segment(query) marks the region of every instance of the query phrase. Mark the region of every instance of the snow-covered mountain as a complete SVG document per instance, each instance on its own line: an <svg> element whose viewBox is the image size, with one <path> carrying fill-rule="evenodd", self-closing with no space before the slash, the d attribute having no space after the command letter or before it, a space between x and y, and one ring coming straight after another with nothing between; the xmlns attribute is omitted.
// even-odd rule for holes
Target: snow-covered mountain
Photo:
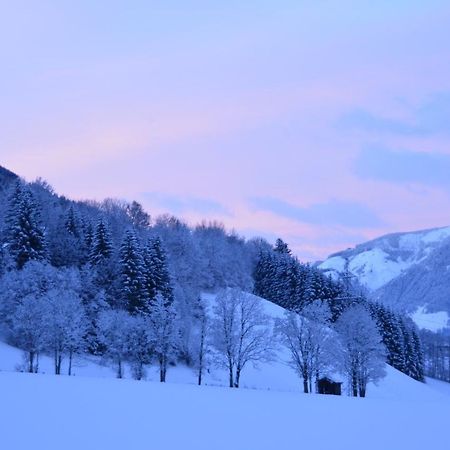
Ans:
<svg viewBox="0 0 450 450"><path fill-rule="evenodd" d="M427 230L413 232L389 234L338 253L332 255L318 266L322 269L331 273L343 272L347 268L367 290L371 297L394 308L408 311L419 326L432 330L436 330L447 326L450 313L450 227Z"/></svg>

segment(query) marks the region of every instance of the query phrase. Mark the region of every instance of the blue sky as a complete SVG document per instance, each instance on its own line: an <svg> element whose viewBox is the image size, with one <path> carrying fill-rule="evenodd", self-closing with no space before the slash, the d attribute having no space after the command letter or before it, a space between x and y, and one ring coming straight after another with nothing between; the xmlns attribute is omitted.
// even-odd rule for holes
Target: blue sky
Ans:
<svg viewBox="0 0 450 450"><path fill-rule="evenodd" d="M167 212L181 215L192 224L206 217L220 221L246 235L283 236L303 259L315 259L383 233L449 225L450 111L450 5L448 1L260 1L243 2L169 1L40 1L4 2L0 19L0 99L0 163L30 179L43 176L61 193L77 198L116 197L141 201L153 215Z"/></svg>

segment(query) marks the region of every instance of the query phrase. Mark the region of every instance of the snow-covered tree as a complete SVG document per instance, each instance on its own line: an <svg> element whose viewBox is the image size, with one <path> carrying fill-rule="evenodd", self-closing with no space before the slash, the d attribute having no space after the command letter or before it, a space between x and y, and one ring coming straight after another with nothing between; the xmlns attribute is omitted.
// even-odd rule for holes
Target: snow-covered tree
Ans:
<svg viewBox="0 0 450 450"><path fill-rule="evenodd" d="M48 303L43 296L30 294L21 299L10 320L13 342L26 353L26 357L27 365L26 370L31 373L37 373L38 369L40 353L46 348L47 342Z"/></svg>
<svg viewBox="0 0 450 450"><path fill-rule="evenodd" d="M159 365L160 375L160 381L165 383L166 379L167 370L169 363L175 361L178 351L178 345L179 335L176 326L176 314L172 303L167 303L166 298L159 292L152 304L152 309L148 318L149 322L152 345L152 352L156 357Z"/></svg>
<svg viewBox="0 0 450 450"><path fill-rule="evenodd" d="M335 329L339 336L341 346L341 350L337 359L339 370L347 377L352 395L357 396L365 397L368 382L376 382L385 376L385 371L386 351L376 325L365 307L361 305L354 305L343 312L335 324Z"/></svg>
<svg viewBox="0 0 450 450"><path fill-rule="evenodd" d="M5 243L8 252L18 269L22 269L27 262L33 260L40 261L46 259L47 255L46 243L43 229L40 217L40 210L31 191L19 181L16 185L10 198L8 214L6 218Z"/></svg>
<svg viewBox="0 0 450 450"><path fill-rule="evenodd" d="M128 352L127 356L131 366L132 375L134 379L139 380L144 379L146 374L145 369L146 364L150 363L152 354L153 345L151 331L148 321L148 317L138 316L134 316L130 318L130 326L127 337L128 343Z"/></svg>
<svg viewBox="0 0 450 450"><path fill-rule="evenodd" d="M216 298L216 303L213 308L214 316L212 324L213 335L212 340L216 353L218 364L227 369L229 377L229 386L238 388L242 372L249 363L256 365L260 362L268 361L272 358L273 342L271 330L271 324L268 318L264 313L261 301L258 297L241 291L237 289L228 288L220 292Z"/></svg>
<svg viewBox="0 0 450 450"><path fill-rule="evenodd" d="M87 321L84 309L80 298L77 293L71 290L57 288L49 291L44 298L47 305L46 311L47 335L47 346L54 356L55 375L61 374L62 362L65 357L69 357L68 371L68 375L72 375L72 366L74 355L79 352L84 350L85 343L84 339L87 331Z"/></svg>
<svg viewBox="0 0 450 450"><path fill-rule="evenodd" d="M150 217L148 213L146 213L141 204L133 200L131 204L127 205L126 210L127 214L131 221L134 227L141 230L146 229L150 226Z"/></svg>
<svg viewBox="0 0 450 450"><path fill-rule="evenodd" d="M102 217L98 222L94 232L91 250L90 255L90 262L93 266L97 266L102 264L110 259L112 255L113 251L113 247L111 235L108 226Z"/></svg>
<svg viewBox="0 0 450 450"><path fill-rule="evenodd" d="M330 349L331 343L334 337L329 327L331 318L331 314L327 304L317 301L306 306L298 313L290 312L286 312L284 319L278 321L277 328L281 336L281 340L284 345L289 351L291 357L290 364L297 373L303 380L303 388L305 393L312 393L312 388L313 378L317 384L318 379L331 365Z"/></svg>
<svg viewBox="0 0 450 450"><path fill-rule="evenodd" d="M142 257L141 250L136 237L133 231L126 230L119 252L119 271L120 275L118 293L122 301L125 308L132 314L148 314L149 310L149 300L144 289L144 262Z"/></svg>
<svg viewBox="0 0 450 450"><path fill-rule="evenodd" d="M198 385L202 384L204 372L209 365L210 347L210 339L209 339L211 330L210 321L206 306L203 300L199 297L196 303L196 321L191 342L191 350L193 365L196 371Z"/></svg>
<svg viewBox="0 0 450 450"><path fill-rule="evenodd" d="M144 288L146 297L151 300L155 299L158 293L164 298L166 303L171 303L173 300L173 288L167 262L167 257L160 239L157 237L148 242L143 254L144 262Z"/></svg>
<svg viewBox="0 0 450 450"><path fill-rule="evenodd" d="M116 366L117 378L123 378L124 363L129 352L129 335L131 319L128 313L122 310L106 310L100 313L98 321L98 340L105 349L105 356L113 362Z"/></svg>

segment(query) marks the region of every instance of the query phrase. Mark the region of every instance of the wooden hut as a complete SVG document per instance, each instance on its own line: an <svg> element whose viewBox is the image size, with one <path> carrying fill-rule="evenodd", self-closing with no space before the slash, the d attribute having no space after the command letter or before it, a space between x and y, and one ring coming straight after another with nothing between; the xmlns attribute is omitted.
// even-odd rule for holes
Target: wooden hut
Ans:
<svg viewBox="0 0 450 450"><path fill-rule="evenodd" d="M317 385L317 389L319 394L337 395L341 395L342 391L342 382L337 382L327 377L324 377L319 379Z"/></svg>

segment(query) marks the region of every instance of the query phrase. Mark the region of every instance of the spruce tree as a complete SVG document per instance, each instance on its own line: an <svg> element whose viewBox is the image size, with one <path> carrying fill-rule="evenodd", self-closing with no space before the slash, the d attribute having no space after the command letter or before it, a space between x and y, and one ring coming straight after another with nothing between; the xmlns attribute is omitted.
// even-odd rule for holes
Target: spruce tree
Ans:
<svg viewBox="0 0 450 450"><path fill-rule="evenodd" d="M71 205L66 214L65 219L65 228L69 234L76 238L79 238L81 234L80 229L80 222L76 213L72 205Z"/></svg>
<svg viewBox="0 0 450 450"><path fill-rule="evenodd" d="M278 253L283 254L290 255L291 253L291 251L288 246L282 239L278 238L276 241L274 248L274 251Z"/></svg>
<svg viewBox="0 0 450 450"><path fill-rule="evenodd" d="M144 290L144 264L139 245L135 235L131 230L126 230L120 249L119 256L120 287L119 287L121 299L130 314L144 314L150 312L146 302L146 296Z"/></svg>
<svg viewBox="0 0 450 450"><path fill-rule="evenodd" d="M25 264L32 260L45 260L47 256L47 252L45 238L40 219L40 211L30 190L19 181L16 185L10 198L9 209L6 218L5 243L10 256L18 269L22 269Z"/></svg>
<svg viewBox="0 0 450 450"><path fill-rule="evenodd" d="M157 237L149 241L144 251L144 289L147 297L150 301L154 301L158 293L163 297L165 302L168 304L172 303L173 299L173 289L167 263L167 259L166 254L162 246L161 240Z"/></svg>
<svg viewBox="0 0 450 450"><path fill-rule="evenodd" d="M112 255L113 247L110 233L107 225L103 219L100 219L97 224L93 237L89 259L91 264L95 266L103 263L109 260Z"/></svg>

